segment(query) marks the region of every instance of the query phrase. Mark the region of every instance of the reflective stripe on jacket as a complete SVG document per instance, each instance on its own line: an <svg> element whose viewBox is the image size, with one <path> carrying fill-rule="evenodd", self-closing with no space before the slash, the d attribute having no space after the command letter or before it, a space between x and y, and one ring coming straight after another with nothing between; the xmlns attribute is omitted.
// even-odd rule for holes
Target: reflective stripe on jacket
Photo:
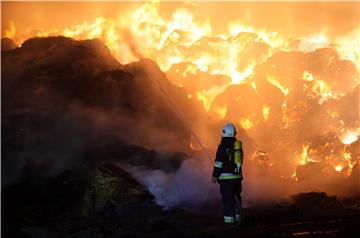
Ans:
<svg viewBox="0 0 360 238"><path fill-rule="evenodd" d="M240 174L226 173L221 173L218 179L220 180L233 179L240 179L241 177L241 175Z"/></svg>

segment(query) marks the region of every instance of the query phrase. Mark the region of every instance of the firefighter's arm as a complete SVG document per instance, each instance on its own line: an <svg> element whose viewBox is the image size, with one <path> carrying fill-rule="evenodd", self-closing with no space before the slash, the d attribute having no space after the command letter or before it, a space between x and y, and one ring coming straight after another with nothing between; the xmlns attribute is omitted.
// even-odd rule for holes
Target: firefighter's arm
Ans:
<svg viewBox="0 0 360 238"><path fill-rule="evenodd" d="M220 176L222 169L224 165L224 161L223 160L224 156L223 155L225 152L221 146L219 145L216 153L216 157L214 163L214 168L213 170L212 177L216 179ZM214 179L212 179L213 181L214 183Z"/></svg>

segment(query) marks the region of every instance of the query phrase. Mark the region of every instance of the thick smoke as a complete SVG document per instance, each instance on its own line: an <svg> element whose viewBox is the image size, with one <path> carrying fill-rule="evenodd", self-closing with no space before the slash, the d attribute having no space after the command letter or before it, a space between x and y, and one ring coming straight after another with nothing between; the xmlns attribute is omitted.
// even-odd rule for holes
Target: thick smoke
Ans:
<svg viewBox="0 0 360 238"><path fill-rule="evenodd" d="M2 92L3 100L2 111L3 185L14 183L20 178L33 174L49 176L58 174L67 169L82 169L100 160L117 160L131 164L142 164L150 168L159 168L165 171L175 170L185 158L184 153L188 151L190 133L170 107L158 89L159 85L166 90L175 91L158 68L155 63L145 60L126 66L121 65L113 58L104 44L97 40L76 41L62 37L53 37L49 38L35 38L27 41L19 48L2 53ZM180 90L173 96L186 98Z"/></svg>
<svg viewBox="0 0 360 238"><path fill-rule="evenodd" d="M217 187L211 184L210 185L211 164L204 158L200 159L188 159L183 162L178 170L174 173L166 173L160 170L154 170L150 171L139 167L129 167L125 166L125 168L139 180L142 184L146 185L151 193L155 195L156 201L159 205L166 207L174 207L179 206L192 207L201 206L205 204L209 204L218 199L220 195Z"/></svg>

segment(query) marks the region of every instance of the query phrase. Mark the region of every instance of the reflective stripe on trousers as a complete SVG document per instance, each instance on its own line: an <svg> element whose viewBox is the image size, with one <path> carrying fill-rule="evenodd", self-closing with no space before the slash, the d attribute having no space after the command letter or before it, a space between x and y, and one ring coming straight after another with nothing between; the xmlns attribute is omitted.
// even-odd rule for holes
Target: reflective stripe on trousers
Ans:
<svg viewBox="0 0 360 238"><path fill-rule="evenodd" d="M214 163L214 167L221 168L223 167L223 162L219 161L215 161Z"/></svg>
<svg viewBox="0 0 360 238"><path fill-rule="evenodd" d="M224 216L224 222L227 223L234 223L234 217L232 216Z"/></svg>
<svg viewBox="0 0 360 238"><path fill-rule="evenodd" d="M241 177L241 175L240 174L226 173L221 173L219 177L220 180L229 179L240 179Z"/></svg>

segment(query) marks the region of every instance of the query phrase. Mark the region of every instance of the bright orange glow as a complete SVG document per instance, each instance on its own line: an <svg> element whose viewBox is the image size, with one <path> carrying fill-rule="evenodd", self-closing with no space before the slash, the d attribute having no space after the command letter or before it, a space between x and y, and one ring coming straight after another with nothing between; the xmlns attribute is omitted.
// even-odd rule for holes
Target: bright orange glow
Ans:
<svg viewBox="0 0 360 238"><path fill-rule="evenodd" d="M5 31L5 37L11 38L15 37L16 32L16 28L14 23L15 22L11 21L10 20L8 28Z"/></svg>
<svg viewBox="0 0 360 238"><path fill-rule="evenodd" d="M271 106L269 106L265 104L264 103L262 110L262 114L265 121L267 121L269 117L270 107Z"/></svg>
<svg viewBox="0 0 360 238"><path fill-rule="evenodd" d="M289 89L288 89L282 85L279 81L277 81L275 77L270 75L267 75L267 79L270 83L279 88L284 95L287 95L289 93Z"/></svg>
<svg viewBox="0 0 360 238"><path fill-rule="evenodd" d="M358 140L358 133L356 131L346 130L346 131L341 137L341 141L342 139L343 144L350 144Z"/></svg>
<svg viewBox="0 0 360 238"><path fill-rule="evenodd" d="M302 165L304 165L309 162L317 162L317 161L309 157L308 154L309 145L303 145L302 152L300 156L301 160L298 162Z"/></svg>
<svg viewBox="0 0 360 238"><path fill-rule="evenodd" d="M335 167L335 169L337 172L341 172L341 171L343 168L343 166L341 165L339 165Z"/></svg>
<svg viewBox="0 0 360 238"><path fill-rule="evenodd" d="M352 161L352 158L350 153L346 152L344 152L343 155L344 159L347 164L347 165L350 169L349 173L347 174L350 174L351 170L355 164L356 162L357 161Z"/></svg>
<svg viewBox="0 0 360 238"><path fill-rule="evenodd" d="M197 92L197 99L202 102L204 107L206 111L209 111L211 105L211 101L207 96L205 91L201 91L203 92Z"/></svg>
<svg viewBox="0 0 360 238"><path fill-rule="evenodd" d="M309 72L308 71L304 71L302 79L307 80L305 81L310 81L310 82L314 80L314 79L313 75Z"/></svg>
<svg viewBox="0 0 360 238"><path fill-rule="evenodd" d="M355 29L344 36L338 37L336 40L337 45L337 49L342 58L352 61L356 66L359 71L360 69L360 45L358 44L360 41L360 26ZM356 83L360 82L360 78L357 78L357 82Z"/></svg>
<svg viewBox="0 0 360 238"><path fill-rule="evenodd" d="M320 96L319 103L321 104L329 98L334 97L334 96L329 87L324 81L320 80L316 80L313 85L312 89L316 94Z"/></svg>
<svg viewBox="0 0 360 238"><path fill-rule="evenodd" d="M327 35L323 32L319 32L303 38L301 40L299 48L303 51L306 52L314 51L315 49L320 48L327 47L330 43Z"/></svg>
<svg viewBox="0 0 360 238"><path fill-rule="evenodd" d="M104 41L118 60L122 63L129 63L144 57L154 59L165 73L172 65L183 62L192 62L183 73L183 77L196 74L199 70L213 74L225 75L231 78L231 83L236 84L253 77L255 66L264 62L276 52L280 50L288 51L290 46L289 40L279 32L273 31L244 24L242 20L231 21L225 24L221 33L214 33L210 18L200 16L194 11L186 7L177 7L167 18L160 14L161 3L157 1L145 3L139 3L119 12L116 17L99 16L93 19L70 25L64 28L44 28L34 29L28 28L26 34L32 34L38 36L62 35L79 39L86 39L99 38ZM360 51L358 41L360 28L357 28L344 36L336 38L335 43L341 57L351 60L360 70ZM320 31L300 38L298 49L304 52L310 52L319 48L330 46L332 42L327 34L326 28ZM315 93L321 96L320 102L322 103L329 98L335 96L327 84L321 80L316 80L312 88ZM211 88L211 93L202 91L197 93L197 97L203 104L208 111L214 98L214 94L219 94L223 88L218 86L217 90ZM5 32L5 36L15 38L18 44L22 44L23 37L17 37L14 21L10 21ZM276 77L268 75L267 80L278 88L286 95L290 92ZM269 48L261 51L254 57L248 50L253 48L253 44L263 44ZM303 79L307 81L313 81L315 77L308 71L304 71ZM245 65L239 66L239 61L247 61ZM211 39L205 42L206 38ZM252 50L257 50L257 46Z"/></svg>
<svg viewBox="0 0 360 238"><path fill-rule="evenodd" d="M217 107L213 109L216 114L217 114L220 119L223 119L225 117L227 110L228 109L224 106L225 107Z"/></svg>
<svg viewBox="0 0 360 238"><path fill-rule="evenodd" d="M303 145L303 150L301 154L301 159L300 164L302 165L306 164L307 160L308 148L310 146L306 145L304 147Z"/></svg>
<svg viewBox="0 0 360 238"><path fill-rule="evenodd" d="M247 129L251 129L254 125L252 121L251 122L250 118L244 118L240 120L240 123L243 128Z"/></svg>
<svg viewBox="0 0 360 238"><path fill-rule="evenodd" d="M335 111L334 112L328 111L327 112L331 117L332 118L338 118L339 117L339 113Z"/></svg>
<svg viewBox="0 0 360 238"><path fill-rule="evenodd" d="M198 72L199 71L197 67L196 68L193 64L189 64L185 70L182 74L183 77L186 77L190 75L196 75Z"/></svg>

